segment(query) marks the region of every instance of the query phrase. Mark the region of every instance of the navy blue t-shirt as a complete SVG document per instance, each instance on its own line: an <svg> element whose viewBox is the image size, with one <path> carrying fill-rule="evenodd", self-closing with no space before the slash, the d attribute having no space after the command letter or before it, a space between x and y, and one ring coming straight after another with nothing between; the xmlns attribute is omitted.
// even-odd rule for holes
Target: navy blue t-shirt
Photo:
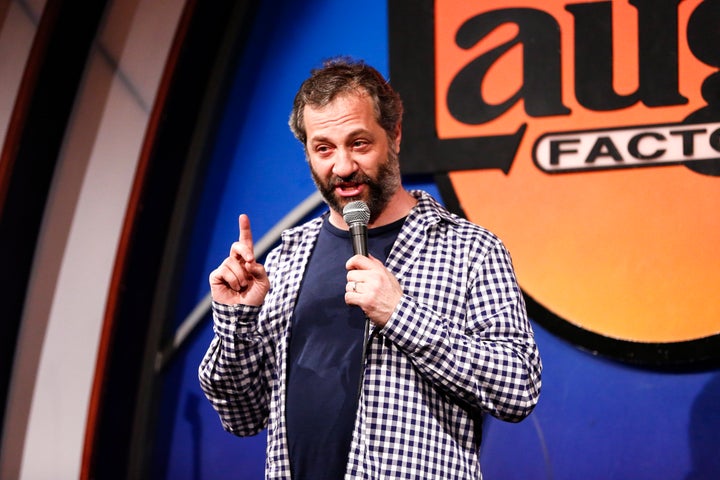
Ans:
<svg viewBox="0 0 720 480"><path fill-rule="evenodd" d="M307 268L293 315L288 356L288 375L286 417L292 474L295 480L338 480L344 477L357 408L365 317L360 307L347 305L344 300L347 272L344 265L353 254L349 232L335 228L326 218ZM403 224L404 218L389 225L368 230L368 252L384 263Z"/></svg>

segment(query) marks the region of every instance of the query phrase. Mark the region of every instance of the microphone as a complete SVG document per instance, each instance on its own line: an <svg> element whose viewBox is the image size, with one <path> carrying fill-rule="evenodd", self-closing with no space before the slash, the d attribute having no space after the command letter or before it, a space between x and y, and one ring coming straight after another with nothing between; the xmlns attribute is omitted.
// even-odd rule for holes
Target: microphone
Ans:
<svg viewBox="0 0 720 480"><path fill-rule="evenodd" d="M351 201L343 209L343 219L349 227L351 236L354 254L359 255L368 256L367 239L367 227L370 217L370 211L368 205L362 201ZM370 321L366 314L364 322L364 326L363 343L361 359L361 368L357 392L357 398L359 399L362 393L365 375L366 352L370 335Z"/></svg>
<svg viewBox="0 0 720 480"><path fill-rule="evenodd" d="M368 256L367 241L367 227L370 217L370 210L366 203L362 201L352 201L343 208L343 219L349 227L352 240L354 254L358 255Z"/></svg>

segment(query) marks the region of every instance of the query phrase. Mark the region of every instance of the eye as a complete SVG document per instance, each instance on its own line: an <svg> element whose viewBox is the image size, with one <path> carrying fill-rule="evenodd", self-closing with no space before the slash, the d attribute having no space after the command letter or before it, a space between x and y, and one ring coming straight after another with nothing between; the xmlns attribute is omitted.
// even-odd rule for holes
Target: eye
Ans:
<svg viewBox="0 0 720 480"><path fill-rule="evenodd" d="M368 149L370 145L370 142L365 139L355 139L352 144L352 148L357 151L363 151Z"/></svg>
<svg viewBox="0 0 720 480"><path fill-rule="evenodd" d="M326 156L330 154L332 149L330 145L326 144L319 144L315 146L314 151L318 154L322 156Z"/></svg>

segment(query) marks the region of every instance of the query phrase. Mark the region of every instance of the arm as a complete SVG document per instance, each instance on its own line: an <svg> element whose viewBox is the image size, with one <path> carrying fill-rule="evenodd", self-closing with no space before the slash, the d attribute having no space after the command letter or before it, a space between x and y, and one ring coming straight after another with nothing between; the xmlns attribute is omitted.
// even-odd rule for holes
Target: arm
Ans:
<svg viewBox="0 0 720 480"><path fill-rule="evenodd" d="M501 243L497 240L490 250L478 258L468 260L471 267L465 297L444 317L417 298L404 294L380 333L387 337L407 356L425 379L452 397L470 406L507 421L518 421L530 414L536 404L539 396L542 366L532 330L527 318L522 294L516 282L509 255ZM456 276L459 272L449 274Z"/></svg>
<svg viewBox="0 0 720 480"><path fill-rule="evenodd" d="M213 323L214 337L200 365L198 374L201 388L219 415L224 428L228 431L239 436L254 435L266 427L269 411L270 382L271 374L267 366L272 364L273 349L265 337L258 333L257 320L260 307L240 305L225 305L213 302Z"/></svg>
<svg viewBox="0 0 720 480"><path fill-rule="evenodd" d="M198 374L202 389L220 416L225 429L237 435L253 435L264 428L268 418L270 381L274 364L273 337L259 328L261 307L269 290L269 278L263 266L255 261L249 220L246 215L240 215L239 220L240 239L232 245L228 256L209 278L213 301L213 322L214 337L206 354L201 363Z"/></svg>

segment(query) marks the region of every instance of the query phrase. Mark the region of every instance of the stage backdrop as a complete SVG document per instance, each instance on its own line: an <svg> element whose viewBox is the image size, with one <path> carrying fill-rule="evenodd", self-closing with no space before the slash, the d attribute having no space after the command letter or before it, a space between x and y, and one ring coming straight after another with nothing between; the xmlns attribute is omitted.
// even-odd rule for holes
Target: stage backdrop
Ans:
<svg viewBox="0 0 720 480"><path fill-rule="evenodd" d="M488 419L482 457L486 479L594 479L717 478L720 473L720 373L715 369L720 328L720 214L720 150L718 1L641 0L604 2L520 1L516 2L368 1L349 9L342 1L318 0L290 6L288 2L262 2L247 51L237 70L197 218L178 311L188 313L207 296L207 275L225 256L237 233L237 214L248 213L257 239L314 191L301 148L287 129L286 120L297 84L324 58L338 53L357 56L380 68L403 93L407 109L401 159L409 184L427 188L455 210L496 232L509 246L529 306L545 368L541 401L532 416L516 426ZM197 385L196 369L212 335L208 317L168 367L153 478L262 478L265 436L238 439L225 432Z"/></svg>

